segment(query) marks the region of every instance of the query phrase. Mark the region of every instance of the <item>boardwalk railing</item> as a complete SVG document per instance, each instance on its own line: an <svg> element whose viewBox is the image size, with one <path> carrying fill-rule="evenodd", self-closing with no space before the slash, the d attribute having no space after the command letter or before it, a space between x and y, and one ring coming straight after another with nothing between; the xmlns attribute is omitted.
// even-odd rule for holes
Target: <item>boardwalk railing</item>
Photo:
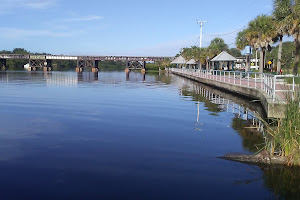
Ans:
<svg viewBox="0 0 300 200"><path fill-rule="evenodd" d="M182 69L176 68L172 68L171 71L189 75L202 78L207 79L228 83L235 85L239 85L245 87L258 89L263 91L271 97L273 101L278 100L286 100L286 94L291 93L292 99L294 98L295 84L295 76L291 75L275 75L262 73L252 72L232 71L212 70ZM292 79L292 84L288 84L286 81L287 77Z"/></svg>

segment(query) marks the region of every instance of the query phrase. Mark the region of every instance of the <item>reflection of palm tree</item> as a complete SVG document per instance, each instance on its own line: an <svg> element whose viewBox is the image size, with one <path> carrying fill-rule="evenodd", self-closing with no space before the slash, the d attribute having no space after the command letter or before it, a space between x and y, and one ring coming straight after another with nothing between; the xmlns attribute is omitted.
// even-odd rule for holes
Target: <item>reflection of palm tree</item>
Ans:
<svg viewBox="0 0 300 200"><path fill-rule="evenodd" d="M234 130L236 130L241 137L242 139L242 144L245 149L253 153L257 152L264 143L264 139L262 134L256 130L247 128L247 127L251 127L251 120L244 120L239 118L236 113L236 117L234 119L233 117L232 123L231 125Z"/></svg>

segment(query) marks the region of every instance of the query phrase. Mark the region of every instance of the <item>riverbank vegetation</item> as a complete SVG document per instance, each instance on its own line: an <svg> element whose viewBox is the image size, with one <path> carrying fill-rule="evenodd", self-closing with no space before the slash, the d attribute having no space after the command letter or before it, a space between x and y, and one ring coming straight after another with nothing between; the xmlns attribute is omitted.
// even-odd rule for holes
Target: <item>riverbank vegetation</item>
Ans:
<svg viewBox="0 0 300 200"><path fill-rule="evenodd" d="M286 107L285 113L285 117L276 122L276 126L274 128L274 124L270 124L263 120L265 126L266 140L266 144L265 149L269 151L270 155L274 156L274 155L288 158L286 164L291 165L296 165L300 166L300 114L299 109L300 101L299 94L293 98L291 94L287 97L288 103Z"/></svg>
<svg viewBox="0 0 300 200"><path fill-rule="evenodd" d="M165 70L166 68L170 68L171 66L171 59L167 58L163 59L165 60L155 62L147 63L145 68L146 68L147 71L154 71Z"/></svg>

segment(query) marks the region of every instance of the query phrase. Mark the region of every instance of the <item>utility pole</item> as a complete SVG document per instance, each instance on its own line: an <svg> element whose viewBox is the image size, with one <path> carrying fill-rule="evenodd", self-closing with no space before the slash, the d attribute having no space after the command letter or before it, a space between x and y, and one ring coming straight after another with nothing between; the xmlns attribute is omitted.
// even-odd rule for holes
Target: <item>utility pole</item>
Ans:
<svg viewBox="0 0 300 200"><path fill-rule="evenodd" d="M206 23L208 21L197 21L199 20L195 21L199 24L200 24L200 46L198 47L202 48L202 35L203 27L203 23Z"/></svg>

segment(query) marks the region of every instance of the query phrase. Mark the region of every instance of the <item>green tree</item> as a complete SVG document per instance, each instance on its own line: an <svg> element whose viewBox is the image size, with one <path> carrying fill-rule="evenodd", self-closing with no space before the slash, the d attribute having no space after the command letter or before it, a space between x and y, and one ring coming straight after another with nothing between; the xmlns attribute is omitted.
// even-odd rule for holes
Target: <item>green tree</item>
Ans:
<svg viewBox="0 0 300 200"><path fill-rule="evenodd" d="M293 42L283 42L282 47L282 49L285 51L282 51L282 55L281 60L282 69L285 71L288 69L292 67L294 60L295 50L295 46ZM276 60L278 56L279 46L278 44L276 47L272 48L271 52L266 54L267 60Z"/></svg>
<svg viewBox="0 0 300 200"><path fill-rule="evenodd" d="M181 54L184 58L187 62L188 61L195 57L197 55L195 55L197 51L197 48L199 47L193 46L190 48L183 48Z"/></svg>
<svg viewBox="0 0 300 200"><path fill-rule="evenodd" d="M299 73L298 72L298 70L300 58L300 0L290 0L288 6L291 12L291 13L284 18L280 23L281 26L288 31L288 34L293 36L294 37L295 49L295 56L293 72L295 74Z"/></svg>
<svg viewBox="0 0 300 200"><path fill-rule="evenodd" d="M247 45L250 45L250 43L246 37L246 32L247 34L248 29L246 29L244 30L239 32L236 39L236 45L237 49L242 50L244 50Z"/></svg>
<svg viewBox="0 0 300 200"><path fill-rule="evenodd" d="M12 52L12 54L28 54L31 53L23 48L15 48Z"/></svg>
<svg viewBox="0 0 300 200"><path fill-rule="evenodd" d="M290 4L291 0L274 0L274 10L273 14L275 22L276 27L277 35L276 39L279 40L279 44L277 60L277 73L279 73L281 69L282 59L282 50L283 36L287 34L288 32L287 27L284 21L287 16L291 14Z"/></svg>
<svg viewBox="0 0 300 200"><path fill-rule="evenodd" d="M228 53L230 53L232 56L237 57L241 57L241 51L239 49L235 48L231 48Z"/></svg>
<svg viewBox="0 0 300 200"><path fill-rule="evenodd" d="M236 45L237 49L242 50L244 50L246 46L250 46L254 48L254 43L251 43L252 39L250 34L249 33L249 28L239 32L236 39ZM250 55L247 54L246 57L246 70L247 72L250 68Z"/></svg>
<svg viewBox="0 0 300 200"><path fill-rule="evenodd" d="M264 63L265 63L264 56L265 58L265 53L268 48L273 42L273 41L277 34L276 30L274 27L274 21L272 16L262 15L260 15L253 20L249 22L248 29L246 32L246 37L250 44L254 44L253 46L256 48L260 48L260 67L259 69L260 73L263 73Z"/></svg>
<svg viewBox="0 0 300 200"><path fill-rule="evenodd" d="M211 42L209 46L212 48L218 49L219 53L220 53L225 50L228 50L229 49L227 44L226 44L222 38L214 38Z"/></svg>

